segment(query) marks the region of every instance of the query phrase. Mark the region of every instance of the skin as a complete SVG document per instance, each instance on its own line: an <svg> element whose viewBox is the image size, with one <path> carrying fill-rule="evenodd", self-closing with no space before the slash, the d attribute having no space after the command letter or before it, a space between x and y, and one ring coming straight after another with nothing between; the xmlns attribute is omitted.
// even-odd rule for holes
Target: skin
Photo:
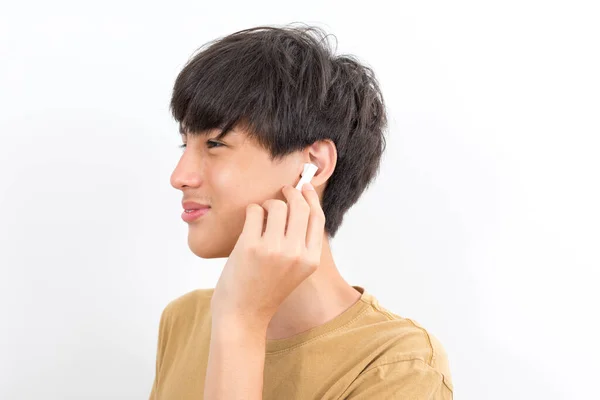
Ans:
<svg viewBox="0 0 600 400"><path fill-rule="evenodd" d="M286 338L327 322L353 305L361 294L343 279L336 268L327 236L323 229L325 219L320 203L325 185L334 170L337 157L335 144L329 140L319 141L280 160L271 161L268 152L247 136L243 128L238 127L216 142L221 144L211 148L219 130L210 131L207 136L182 135L182 140L187 146L171 176L171 186L182 191L184 199L210 205L211 209L207 214L189 224L188 244L193 253L202 258L228 258L215 289L211 303L212 329L205 388L205 399L261 399L262 393L265 340ZM307 161L320 167L311 182L315 189L299 191L294 188Z"/></svg>

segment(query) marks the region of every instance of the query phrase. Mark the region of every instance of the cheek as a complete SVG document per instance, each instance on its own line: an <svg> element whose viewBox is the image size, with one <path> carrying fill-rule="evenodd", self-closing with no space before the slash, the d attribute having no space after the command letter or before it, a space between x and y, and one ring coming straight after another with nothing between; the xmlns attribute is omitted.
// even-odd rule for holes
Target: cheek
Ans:
<svg viewBox="0 0 600 400"><path fill-rule="evenodd" d="M253 198L256 196L256 191L260 192L259 184L249 171L245 171L241 168L222 168L212 172L210 185L215 197L216 202L232 211L239 208L244 208L247 204L251 203Z"/></svg>
<svg viewBox="0 0 600 400"><path fill-rule="evenodd" d="M212 171L211 176L211 186L217 191L222 192L226 192L237 185L237 181L239 180L239 176L236 175L233 170L220 168Z"/></svg>
<svg viewBox="0 0 600 400"><path fill-rule="evenodd" d="M238 211L245 215L245 207L251 203L261 204L268 199L275 198L285 201L285 197L281 191L284 184L296 185L299 179L300 175L296 176L286 168L274 168L267 166L261 169L254 164L249 168L248 163L243 167L237 165L214 169L210 174L211 180L210 185L218 203L227 208L229 212L239 213Z"/></svg>

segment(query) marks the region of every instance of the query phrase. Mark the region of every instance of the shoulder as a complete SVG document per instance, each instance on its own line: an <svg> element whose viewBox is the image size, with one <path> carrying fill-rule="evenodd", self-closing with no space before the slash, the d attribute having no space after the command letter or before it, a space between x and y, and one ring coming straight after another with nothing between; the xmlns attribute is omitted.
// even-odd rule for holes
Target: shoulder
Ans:
<svg viewBox="0 0 600 400"><path fill-rule="evenodd" d="M377 335L384 344L384 350L364 371L383 367L390 368L395 365L400 366L416 365L431 374L439 376L445 386L452 391L453 385L449 364L448 355L444 347L437 337L419 323L411 319L402 317L393 313L381 306L375 298L368 297L371 306L371 314L378 316L381 320L378 324Z"/></svg>
<svg viewBox="0 0 600 400"><path fill-rule="evenodd" d="M451 390L453 390L453 384L449 364L448 355L444 347L437 337L414 320L406 319L409 322L414 326L415 335L419 338L419 344L416 348L419 350L415 358L421 361L434 371L442 375L443 383Z"/></svg>
<svg viewBox="0 0 600 400"><path fill-rule="evenodd" d="M206 317L210 312L210 303L214 289L208 288L206 289L197 289L186 293L172 300L164 307L161 318L166 323L172 326L174 325L187 324L191 323L200 318Z"/></svg>

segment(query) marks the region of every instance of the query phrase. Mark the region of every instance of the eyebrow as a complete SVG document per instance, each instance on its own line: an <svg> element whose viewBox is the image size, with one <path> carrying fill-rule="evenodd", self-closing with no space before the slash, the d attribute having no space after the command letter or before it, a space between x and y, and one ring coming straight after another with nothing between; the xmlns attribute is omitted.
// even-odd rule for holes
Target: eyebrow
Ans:
<svg viewBox="0 0 600 400"><path fill-rule="evenodd" d="M221 129L221 133L214 138L214 139L219 140L223 139L225 136L232 132L232 127L230 127L224 131L222 127ZM181 135L187 136L188 134L186 129L184 129L183 124L179 124L179 131Z"/></svg>

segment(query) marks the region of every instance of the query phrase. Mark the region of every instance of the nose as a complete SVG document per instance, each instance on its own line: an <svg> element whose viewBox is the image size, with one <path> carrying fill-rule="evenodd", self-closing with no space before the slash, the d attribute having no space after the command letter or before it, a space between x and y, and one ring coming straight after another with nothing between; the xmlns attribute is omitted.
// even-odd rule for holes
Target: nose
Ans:
<svg viewBox="0 0 600 400"><path fill-rule="evenodd" d="M202 181L203 166L200 157L194 155L188 145L171 175L170 179L170 183L173 188L181 190L187 187L198 187L201 185Z"/></svg>

